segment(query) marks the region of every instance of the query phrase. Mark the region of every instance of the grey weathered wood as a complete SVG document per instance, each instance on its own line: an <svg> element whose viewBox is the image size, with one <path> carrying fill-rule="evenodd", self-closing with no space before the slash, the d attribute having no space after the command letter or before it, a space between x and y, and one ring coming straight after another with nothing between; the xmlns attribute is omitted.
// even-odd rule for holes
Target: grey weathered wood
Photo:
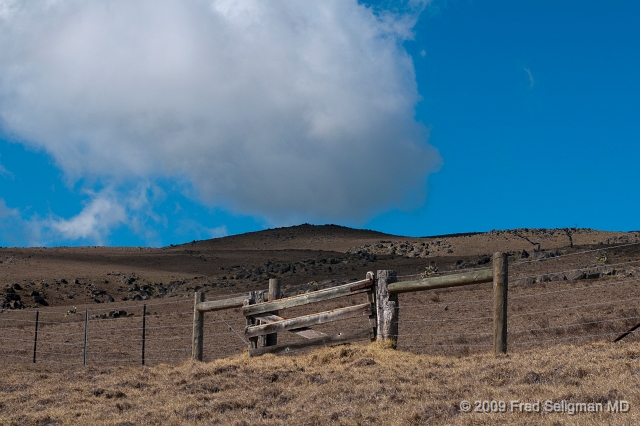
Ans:
<svg viewBox="0 0 640 426"><path fill-rule="evenodd" d="M258 303L264 303L265 301L265 292L259 291L257 291L255 297L255 302ZM262 335L261 334L258 338L257 347L265 347L266 345L266 336ZM263 323L259 320L254 317L254 324L258 325Z"/></svg>
<svg viewBox="0 0 640 426"><path fill-rule="evenodd" d="M202 361L203 357L203 340L204 318L204 312L197 309L198 304L204 301L204 292L195 292L194 309L193 331L192 350L192 358L195 360Z"/></svg>
<svg viewBox="0 0 640 426"><path fill-rule="evenodd" d="M376 297L375 288L371 288L367 294L367 298L372 307L372 311L369 317L369 323L372 330L372 340L375 340L377 335L377 312ZM369 280L375 281L375 273L370 271L366 276Z"/></svg>
<svg viewBox="0 0 640 426"><path fill-rule="evenodd" d="M277 332L292 330L299 328L322 324L334 321L342 320L355 317L359 315L371 313L371 307L370 303L365 303L344 308L293 318L267 324L248 326L245 330L245 336L252 337Z"/></svg>
<svg viewBox="0 0 640 426"><path fill-rule="evenodd" d="M196 305L196 309L202 312L209 312L222 310L234 308L238 307L242 307L244 300L248 299L250 295L246 294L244 295L232 298L205 302L201 302Z"/></svg>
<svg viewBox="0 0 640 426"><path fill-rule="evenodd" d="M271 346L249 350L249 356L256 356L268 353L272 353L276 354L287 353L294 350L316 346L320 346L343 343L352 340L358 339L371 338L371 329L368 328L363 330L352 332L343 333L333 336L327 336L294 343Z"/></svg>
<svg viewBox="0 0 640 426"><path fill-rule="evenodd" d="M493 258L493 271L494 277L493 281L494 299L494 352L497 354L507 352L507 309L508 287L508 256L506 253L496 252Z"/></svg>
<svg viewBox="0 0 640 426"><path fill-rule="evenodd" d="M255 303L255 292L250 292L249 297L245 300L243 304L243 308L247 307ZM249 351L257 348L258 342L258 337L254 337L249 339L248 338L249 346ZM246 316L246 325L247 327L255 325L256 321L254 318Z"/></svg>
<svg viewBox="0 0 640 426"><path fill-rule="evenodd" d="M38 310L36 311L35 324L34 344L33 349L33 363L36 363L37 343L38 339L38 334L39 316L39 312Z"/></svg>
<svg viewBox="0 0 640 426"><path fill-rule="evenodd" d="M305 327L287 331L300 336L307 339L317 338L328 335L322 332ZM273 314L261 314L254 317L255 319L259 319L263 323L272 323L286 320L286 318Z"/></svg>
<svg viewBox="0 0 640 426"><path fill-rule="evenodd" d="M377 330L376 340L390 344L393 348L397 348L398 323L399 305L397 293L389 293L389 286L396 281L397 274L396 271L386 270L378 270L376 277L376 290Z"/></svg>
<svg viewBox="0 0 640 426"><path fill-rule="evenodd" d="M269 286L268 301L275 301L281 298L281 279L269 279ZM273 333L266 336L266 346L275 346L277 343L277 333ZM279 313L275 310L274 314L276 315Z"/></svg>
<svg viewBox="0 0 640 426"><path fill-rule="evenodd" d="M493 271L489 269L470 272L434 277L425 278L420 280L397 282L388 286L388 292L397 294L407 292L411 292L429 290L441 288L460 286L472 284L493 282Z"/></svg>
<svg viewBox="0 0 640 426"><path fill-rule="evenodd" d="M312 339L327 336L327 334L307 327L291 330L288 331L306 339Z"/></svg>
<svg viewBox="0 0 640 426"><path fill-rule="evenodd" d="M320 290L286 298L271 302L247 306L243 306L242 311L245 316L250 316L268 312L273 312L279 310L332 299L367 292L369 288L365 287L352 290L352 288L371 282L367 279L322 290Z"/></svg>

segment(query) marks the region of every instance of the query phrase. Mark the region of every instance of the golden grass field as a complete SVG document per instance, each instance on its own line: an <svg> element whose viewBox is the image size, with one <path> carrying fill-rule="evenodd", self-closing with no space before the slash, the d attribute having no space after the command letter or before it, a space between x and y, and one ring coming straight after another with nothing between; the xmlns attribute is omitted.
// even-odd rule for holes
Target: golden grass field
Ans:
<svg viewBox="0 0 640 426"><path fill-rule="evenodd" d="M151 367L92 367L63 370L47 365L35 367L19 366L4 373L0 380L0 425L186 425L193 424L264 425L419 425L442 424L458 425L521 424L562 425L640 425L640 342L601 343L575 346L558 346L498 356L487 353L455 357L422 355L389 349L375 343L361 346L349 345L322 349L294 356L267 356L252 358L242 355L201 363L189 361L178 365L159 365ZM549 400L573 403L603 403L603 413L529 413L511 412L511 400L530 402ZM458 408L462 400L506 401L506 411L501 413L464 413ZM607 401L626 400L630 405L629 413L606 413Z"/></svg>

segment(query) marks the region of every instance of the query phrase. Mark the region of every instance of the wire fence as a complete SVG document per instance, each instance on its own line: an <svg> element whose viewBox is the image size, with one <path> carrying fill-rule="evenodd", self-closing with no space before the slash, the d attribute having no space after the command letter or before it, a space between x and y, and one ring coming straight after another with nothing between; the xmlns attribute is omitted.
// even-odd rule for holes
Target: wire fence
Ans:
<svg viewBox="0 0 640 426"><path fill-rule="evenodd" d="M520 278L510 285L508 301L508 344L510 352L558 344L579 344L601 340L611 342L640 323L640 267L626 275L617 275L614 270L610 275L602 275L589 279L585 276L570 281L564 275L562 280L550 282L538 279L526 284ZM492 284L488 283L416 293L404 293L399 296L399 317L398 348L420 353L439 353L463 355L486 351L493 346L493 299ZM583 267L570 270L544 271L543 275L531 275L536 279L544 275L565 273L587 268ZM607 268L639 264L638 260L606 264ZM639 339L640 326L623 338L630 341Z"/></svg>
<svg viewBox="0 0 640 426"><path fill-rule="evenodd" d="M191 359L193 320L193 298L177 300L150 302L145 305L128 303L76 308L72 310L52 309L6 311L0 315L0 358L10 362L47 363L63 366L102 365L155 365L161 363L178 363ZM596 276L574 274L577 279L567 279L576 271L587 270L593 266L547 269L524 273L511 269L508 302L508 346L510 352L558 344L578 344L600 340L611 342L627 331L626 341L638 340L640 329L631 330L640 320L640 260L618 259L604 265L608 270ZM488 351L492 346L493 295L491 283L399 294L399 330L396 336L399 349L419 353L458 355ZM245 352L248 343L243 334L246 323L240 308L205 315L204 362ZM575 256L636 245L636 243L566 254ZM292 341L291 333L283 333L279 340ZM484 268L459 269L455 273L478 270ZM344 300L342 306L358 303L354 300ZM555 275L558 280L548 281L542 277ZM613 268L628 267L623 275ZM404 280L423 275L401 275ZM367 325L367 318L362 318L363 327Z"/></svg>
<svg viewBox="0 0 640 426"><path fill-rule="evenodd" d="M4 312L0 317L0 358L7 358L13 362L48 363L67 366L137 364L152 365L162 363L178 363L191 359L191 340L193 313L193 300L189 298L177 301L122 306L113 304L108 308L89 307L72 311L56 309L27 310ZM245 349L245 343L234 333L228 330L229 326L244 327L244 320L235 312L226 312L219 317L206 322L205 330L211 339L215 336L216 345L208 348L204 355L206 361L235 354Z"/></svg>

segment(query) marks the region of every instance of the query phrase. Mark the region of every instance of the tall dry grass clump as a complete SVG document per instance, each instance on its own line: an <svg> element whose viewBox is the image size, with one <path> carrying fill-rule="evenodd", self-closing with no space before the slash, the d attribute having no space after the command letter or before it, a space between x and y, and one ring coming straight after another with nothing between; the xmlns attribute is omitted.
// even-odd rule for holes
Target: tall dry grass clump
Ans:
<svg viewBox="0 0 640 426"><path fill-rule="evenodd" d="M234 357L207 363L188 362L178 366L164 365L149 368L99 367L62 371L53 368L22 366L6 372L0 379L0 425L56 425L73 424L146 425L220 424L229 425L317 425L332 424L341 425L522 424L561 425L640 424L640 342L621 343L597 343L580 346L559 346L496 357L491 354L451 357L419 355L393 350L377 345L326 348L295 356ZM545 414L541 413L463 413L459 408L461 400L495 400L531 402L547 400L596 403L611 400L627 400L632 408L626 413Z"/></svg>

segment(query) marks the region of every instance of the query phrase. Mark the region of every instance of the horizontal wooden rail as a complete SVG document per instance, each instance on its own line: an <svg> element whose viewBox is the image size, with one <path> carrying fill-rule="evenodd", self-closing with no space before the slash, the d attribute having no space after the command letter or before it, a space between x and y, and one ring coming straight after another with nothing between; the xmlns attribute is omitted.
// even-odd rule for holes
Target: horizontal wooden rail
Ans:
<svg viewBox="0 0 640 426"><path fill-rule="evenodd" d="M388 285L388 292L397 294L400 293L420 291L442 288L460 286L479 283L487 283L493 281L493 269L485 269L477 271L465 273L425 278L420 280L414 281L395 282Z"/></svg>
<svg viewBox="0 0 640 426"><path fill-rule="evenodd" d="M337 321L355 317L364 314L371 315L371 303L362 304L333 310L284 320L255 326L250 326L245 329L245 337L254 337L266 334L281 332Z"/></svg>
<svg viewBox="0 0 640 426"><path fill-rule="evenodd" d="M251 316L263 313L272 312L282 309L305 305L311 303L319 302L341 297L367 292L373 285L373 279L366 279L326 289L281 299L271 302L267 302L244 306L242 310L245 316Z"/></svg>
<svg viewBox="0 0 640 426"><path fill-rule="evenodd" d="M208 312L229 309L237 307L242 307L244 302L249 296L249 294L245 295L227 299L211 301L197 303L196 308L199 312Z"/></svg>
<svg viewBox="0 0 640 426"><path fill-rule="evenodd" d="M305 327L299 328L292 330L288 331L307 339L317 338L328 335L322 332ZM261 321L262 323L267 324L286 320L286 318L281 317L277 315L271 314L261 314L253 317L253 318ZM276 346L274 345L266 345L269 346Z"/></svg>
<svg viewBox="0 0 640 426"><path fill-rule="evenodd" d="M353 332L342 333L338 335L321 337L304 341L294 343L262 347L261 348L249 349L249 356L256 356L268 353L272 353L276 354L287 353L293 350L309 347L336 344L345 342L356 339L362 339L366 338L373 339L373 330L370 328Z"/></svg>

